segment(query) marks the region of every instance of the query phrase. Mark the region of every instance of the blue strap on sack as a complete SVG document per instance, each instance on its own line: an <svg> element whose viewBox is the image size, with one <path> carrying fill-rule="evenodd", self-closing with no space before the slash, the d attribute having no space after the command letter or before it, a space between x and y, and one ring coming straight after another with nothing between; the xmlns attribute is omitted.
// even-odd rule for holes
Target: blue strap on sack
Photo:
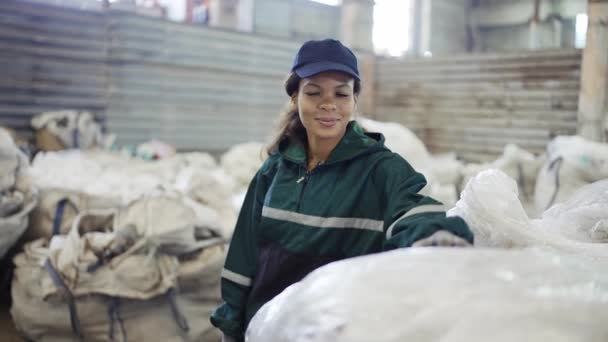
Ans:
<svg viewBox="0 0 608 342"><path fill-rule="evenodd" d="M50 259L47 259L44 264L44 267L48 272L53 282L63 295L67 302L69 310L71 327L73 332L78 338L82 342L84 342L84 338L81 327L77 311L75 300L73 295L69 289L65 284L56 270L51 263Z"/></svg>
<svg viewBox="0 0 608 342"><path fill-rule="evenodd" d="M127 336L122 317L120 315L120 297L109 297L110 300L108 308L108 313L110 324L108 336L110 341L115 341L114 328L115 322L118 322L120 330L122 337L122 341L127 341Z"/></svg>
<svg viewBox="0 0 608 342"><path fill-rule="evenodd" d="M550 200L545 209L546 210L550 208L554 203L557 197L559 191L560 185L560 179L559 175L560 171L564 158L560 156L554 160L549 164L548 169L550 171L555 170L555 190Z"/></svg>
<svg viewBox="0 0 608 342"><path fill-rule="evenodd" d="M74 148L79 148L79 131L78 129L74 129L72 132L72 137L74 145Z"/></svg>
<svg viewBox="0 0 608 342"><path fill-rule="evenodd" d="M167 298L169 302L174 319L179 327L185 332L189 332L189 326L186 318L180 312L177 304L175 290L174 288L170 288L167 292Z"/></svg>
<svg viewBox="0 0 608 342"><path fill-rule="evenodd" d="M59 235L61 232L61 224L62 224L65 207L68 202L68 199L63 199L58 202L55 212L52 229L52 236Z"/></svg>

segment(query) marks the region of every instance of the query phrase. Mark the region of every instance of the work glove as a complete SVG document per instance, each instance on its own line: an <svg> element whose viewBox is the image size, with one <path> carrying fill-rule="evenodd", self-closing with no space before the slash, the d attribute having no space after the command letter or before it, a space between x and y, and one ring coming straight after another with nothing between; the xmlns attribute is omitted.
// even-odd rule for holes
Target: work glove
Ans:
<svg viewBox="0 0 608 342"><path fill-rule="evenodd" d="M412 244L412 247L429 247L433 246L452 247L468 247L472 245L464 239L453 234L445 230L437 231L427 238L421 239Z"/></svg>

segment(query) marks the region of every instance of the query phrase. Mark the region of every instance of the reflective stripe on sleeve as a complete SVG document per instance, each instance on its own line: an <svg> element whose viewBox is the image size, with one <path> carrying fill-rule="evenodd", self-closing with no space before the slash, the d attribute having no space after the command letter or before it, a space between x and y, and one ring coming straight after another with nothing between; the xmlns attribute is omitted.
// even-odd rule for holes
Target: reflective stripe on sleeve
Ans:
<svg viewBox="0 0 608 342"><path fill-rule="evenodd" d="M386 238L389 239L392 237L392 232L397 223L403 219L417 214L426 213L436 213L445 212L447 208L443 205L438 205L432 204L434 205L422 205L411 209L392 223L390 227L387 229Z"/></svg>
<svg viewBox="0 0 608 342"><path fill-rule="evenodd" d="M242 275L231 271L225 268L224 268L221 273L221 277L231 281L237 284L248 287L251 286L252 281L251 278Z"/></svg>

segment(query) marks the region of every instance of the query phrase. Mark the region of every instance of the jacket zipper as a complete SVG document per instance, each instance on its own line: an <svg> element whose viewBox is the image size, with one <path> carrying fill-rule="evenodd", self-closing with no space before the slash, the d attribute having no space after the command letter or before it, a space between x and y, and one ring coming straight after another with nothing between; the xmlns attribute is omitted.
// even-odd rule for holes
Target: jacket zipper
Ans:
<svg viewBox="0 0 608 342"><path fill-rule="evenodd" d="M308 183L310 178L315 171L322 165L320 164L319 163L316 167L309 171L307 170L304 176L300 178L296 181L298 184L303 182L302 188L301 188L297 203L296 212L299 212L300 210L302 200L305 189Z"/></svg>
<svg viewBox="0 0 608 342"><path fill-rule="evenodd" d="M296 210L296 212L299 212L305 188L308 183L309 178L312 171L306 171L305 175L299 179L297 181L298 184L303 182L298 199Z"/></svg>

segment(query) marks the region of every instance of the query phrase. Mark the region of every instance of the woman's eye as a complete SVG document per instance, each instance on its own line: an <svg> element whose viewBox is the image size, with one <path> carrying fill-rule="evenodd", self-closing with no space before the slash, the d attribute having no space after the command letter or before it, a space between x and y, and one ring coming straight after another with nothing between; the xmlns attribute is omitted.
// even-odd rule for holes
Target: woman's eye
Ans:
<svg viewBox="0 0 608 342"><path fill-rule="evenodd" d="M336 96L341 97L347 97L350 95L348 94L337 93Z"/></svg>
<svg viewBox="0 0 608 342"><path fill-rule="evenodd" d="M311 92L309 93L304 93L308 96L317 96L321 94L318 92Z"/></svg>

